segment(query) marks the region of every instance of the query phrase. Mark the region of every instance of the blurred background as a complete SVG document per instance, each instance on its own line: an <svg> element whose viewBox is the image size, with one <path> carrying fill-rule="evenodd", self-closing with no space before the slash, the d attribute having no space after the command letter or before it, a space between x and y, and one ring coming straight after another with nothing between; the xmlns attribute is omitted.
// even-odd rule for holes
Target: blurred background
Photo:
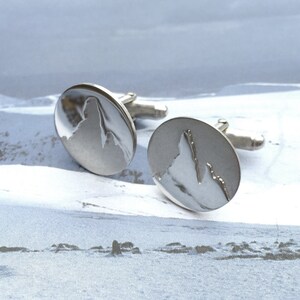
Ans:
<svg viewBox="0 0 300 300"><path fill-rule="evenodd" d="M157 1L133 0L70 0L60 1L14 0L8 1L0 0L0 94L23 98L27 98L59 93L71 85L80 82L93 82L102 85L115 92L133 91L144 96L182 97L210 93L216 93L226 86L252 82L283 83L300 83L300 0L208 0L196 1L173 0Z"/></svg>

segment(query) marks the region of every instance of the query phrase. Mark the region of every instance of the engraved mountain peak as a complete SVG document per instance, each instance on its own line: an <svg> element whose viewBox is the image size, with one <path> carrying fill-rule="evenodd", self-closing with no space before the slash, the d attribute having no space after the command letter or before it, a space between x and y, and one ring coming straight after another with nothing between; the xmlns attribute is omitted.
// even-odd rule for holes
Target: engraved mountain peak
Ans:
<svg viewBox="0 0 300 300"><path fill-rule="evenodd" d="M214 173L212 165L200 159L201 154L197 152L195 143L191 130L185 130L181 135L178 145L179 152L173 160L168 168L161 174L157 174L156 179L173 197L175 199L180 199L180 202L187 207L193 206L197 208L200 206L202 210L210 210L222 206L223 201L228 201L228 196L224 180L222 185L222 178ZM211 195L215 195L215 200L213 204L210 200Z"/></svg>
<svg viewBox="0 0 300 300"><path fill-rule="evenodd" d="M68 139L64 137L66 145L68 143L68 150L75 159L87 169L95 173L98 173L98 169L103 170L101 175L111 174L112 170L126 167L130 160L129 151L121 144L120 139L116 134L107 128L105 116L99 102L96 98L92 97L86 100L83 110L83 120L78 125L74 131L73 135Z"/></svg>

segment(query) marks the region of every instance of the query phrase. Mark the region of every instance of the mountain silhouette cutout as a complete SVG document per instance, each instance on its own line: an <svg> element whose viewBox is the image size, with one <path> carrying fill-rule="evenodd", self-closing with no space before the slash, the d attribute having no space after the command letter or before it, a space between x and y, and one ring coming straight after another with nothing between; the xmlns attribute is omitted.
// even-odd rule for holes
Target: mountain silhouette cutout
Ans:
<svg viewBox="0 0 300 300"><path fill-rule="evenodd" d="M156 181L161 184L170 196L175 199L180 199L180 203L187 207L197 210L207 211L221 207L230 200L224 180L219 175L218 177L213 169L213 165L214 164L199 160L197 156L195 144L190 130L182 132L178 146L179 152L165 171L157 174L155 176Z"/></svg>
<svg viewBox="0 0 300 300"><path fill-rule="evenodd" d="M111 175L117 173L116 170L121 170L126 168L131 159L130 151L122 144L121 139L117 134L109 129L107 124L109 123L106 118L103 110L97 98L93 97L89 97L85 102L83 109L83 119L78 124L74 131L72 136L68 138L63 137L64 141L70 153L78 163L91 172L103 175Z"/></svg>

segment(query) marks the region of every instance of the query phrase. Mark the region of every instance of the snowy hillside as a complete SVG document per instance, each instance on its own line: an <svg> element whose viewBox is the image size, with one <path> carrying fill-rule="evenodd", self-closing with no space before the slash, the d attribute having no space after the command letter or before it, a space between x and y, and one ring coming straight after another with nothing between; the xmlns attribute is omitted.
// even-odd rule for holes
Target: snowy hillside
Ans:
<svg viewBox="0 0 300 300"><path fill-rule="evenodd" d="M53 121L53 111L57 96L52 96L25 101L17 99L7 99L2 95L0 112L1 116L1 164L0 168L1 180L1 202L57 208L97 212L185 218L192 219L271 224L300 225L299 216L300 204L294 196L298 187L299 179L298 171L300 166L299 160L291 161L291 158L296 157L299 147L296 126L299 115L298 100L300 92L296 91L218 97L198 98L170 101L163 99L156 99L164 102L169 108L168 119L177 116L190 116L214 124L220 116L229 120L230 128L263 133L266 139L266 145L264 149L254 152L238 150L242 171L242 180L240 188L234 199L222 209L209 213L197 214L186 211L164 198L153 183L148 166L146 154L147 144L152 132L159 125L158 121L137 121L138 143L136 156L129 168L112 178L96 176L82 169L67 153L55 133Z"/></svg>

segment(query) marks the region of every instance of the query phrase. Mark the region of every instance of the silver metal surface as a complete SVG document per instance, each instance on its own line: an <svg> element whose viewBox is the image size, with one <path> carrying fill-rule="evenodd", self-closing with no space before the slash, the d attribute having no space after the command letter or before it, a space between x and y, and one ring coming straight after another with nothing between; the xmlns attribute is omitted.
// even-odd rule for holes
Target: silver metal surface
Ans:
<svg viewBox="0 0 300 300"><path fill-rule="evenodd" d="M94 173L101 175L111 175L119 172L126 168L131 161L134 155L136 147L136 131L130 114L120 100L116 98L106 89L100 86L91 84L80 84L71 87L63 92L57 103L55 110L55 125L57 133L65 147L70 154L81 166ZM124 101L128 103L136 99L130 94Z"/></svg>
<svg viewBox="0 0 300 300"><path fill-rule="evenodd" d="M239 186L240 180L240 166L238 158L233 146L229 140L220 130L201 121L195 119L182 117L169 120L165 122L156 129L150 140L148 148L148 159L154 181L164 194L174 202L179 205L190 210L197 211L210 211L221 207L229 202L234 196Z"/></svg>
<svg viewBox="0 0 300 300"><path fill-rule="evenodd" d="M133 119L137 118L154 119L161 119L167 116L168 110L167 106L164 105L156 102L148 101L137 100L137 95L134 93L130 92L119 98L117 99L120 101L124 104L130 115Z"/></svg>
<svg viewBox="0 0 300 300"><path fill-rule="evenodd" d="M241 131L236 131L238 130L233 131L228 129L229 128L229 124L227 120L223 119L219 119L217 124L215 126L218 130L223 131L221 132L227 136L227 137L231 142L235 148L251 151L253 151L258 150L263 148L265 144L265 139L263 135L257 133Z"/></svg>
<svg viewBox="0 0 300 300"><path fill-rule="evenodd" d="M156 102L137 100L127 103L125 105L130 114L132 118L159 119L166 117L168 110L166 106L160 103Z"/></svg>

